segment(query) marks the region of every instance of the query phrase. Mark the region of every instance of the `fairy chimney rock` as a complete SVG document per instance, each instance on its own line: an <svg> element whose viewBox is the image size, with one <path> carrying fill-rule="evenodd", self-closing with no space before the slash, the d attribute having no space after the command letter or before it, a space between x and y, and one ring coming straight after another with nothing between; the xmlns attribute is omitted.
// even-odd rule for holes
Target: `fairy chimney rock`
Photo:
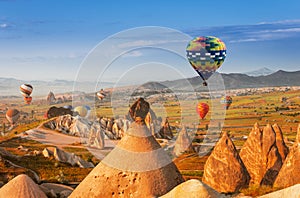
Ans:
<svg viewBox="0 0 300 198"><path fill-rule="evenodd" d="M176 140L173 151L173 153L175 156L179 156L183 153L187 151L193 151L192 142L191 138L189 136L185 127L182 127L182 129L179 133Z"/></svg>
<svg viewBox="0 0 300 198"><path fill-rule="evenodd" d="M244 144L240 152L240 156L244 163L251 177L250 184L257 184L272 185L282 165L282 160L276 144L276 136L272 126L268 124L268 125L261 130L257 122L252 129L247 140Z"/></svg>
<svg viewBox="0 0 300 198"><path fill-rule="evenodd" d="M173 134L169 123L168 118L165 118L163 122L161 123L161 127L157 134L155 134L157 138L162 138L171 140L173 138Z"/></svg>
<svg viewBox="0 0 300 198"><path fill-rule="evenodd" d="M39 187L31 178L24 174L21 174L16 177L10 181L1 188L0 189L0 198L30 198L48 198L45 194Z"/></svg>
<svg viewBox="0 0 300 198"><path fill-rule="evenodd" d="M240 189L248 186L250 178L249 174L238 153L232 140L229 138L227 133L225 132L222 137L215 146L215 147L211 154L207 160L204 169L204 173L202 181L213 188L219 192L227 193L236 192Z"/></svg>
<svg viewBox="0 0 300 198"><path fill-rule="evenodd" d="M130 109L129 113L135 121L130 126L130 127L124 136L116 146L90 173L79 185L70 196L70 198L79 197L149 197L156 197L165 194L179 184L183 182L183 178L177 168L168 155L160 146L147 127L144 121L146 115L149 109L149 104L142 99L139 99Z"/></svg>
<svg viewBox="0 0 300 198"><path fill-rule="evenodd" d="M283 164L289 151L289 149L286 145L284 140L282 131L280 127L276 124L275 124L272 126L276 134L276 145L278 149L280 155L282 159L282 164Z"/></svg>
<svg viewBox="0 0 300 198"><path fill-rule="evenodd" d="M299 143L300 131L300 124L299 124L296 138L296 142L295 142L293 147L290 150L275 181L274 184L275 187L281 187L285 188L300 183L300 168L299 170L300 164L300 147Z"/></svg>
<svg viewBox="0 0 300 198"><path fill-rule="evenodd" d="M299 123L297 130L296 141L295 141L298 145L300 142L300 125Z"/></svg>
<svg viewBox="0 0 300 198"><path fill-rule="evenodd" d="M54 93L50 91L47 96L47 100L46 98L48 104L51 105L51 104L55 104L56 100Z"/></svg>
<svg viewBox="0 0 300 198"><path fill-rule="evenodd" d="M225 198L226 196L219 193L207 185L198 180L194 179L191 179L177 186L169 192L166 194L158 198L160 198L207 198Z"/></svg>

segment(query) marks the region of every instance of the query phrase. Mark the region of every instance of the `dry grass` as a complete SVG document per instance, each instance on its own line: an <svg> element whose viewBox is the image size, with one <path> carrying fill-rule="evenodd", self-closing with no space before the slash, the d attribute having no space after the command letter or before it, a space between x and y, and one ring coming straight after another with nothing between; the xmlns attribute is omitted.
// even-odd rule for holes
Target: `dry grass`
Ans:
<svg viewBox="0 0 300 198"><path fill-rule="evenodd" d="M269 186L261 185L263 186L255 185L250 185L248 188L244 189L241 190L241 194L242 193L246 196L250 196L255 197L263 195L276 191L280 190L280 188L276 188Z"/></svg>
<svg viewBox="0 0 300 198"><path fill-rule="evenodd" d="M248 135L255 122L264 127L267 123L273 124L277 123L281 128L285 137L290 141L295 141L297 127L300 121L300 91L289 91L287 92L276 92L246 96L237 96L233 97L233 102L230 108L226 112L226 118L224 121L223 131L229 132L231 136L236 138ZM200 120L195 113L195 109L197 102L211 102L206 99L202 100L198 100L184 101L180 107L178 101L170 100L164 100L161 104L164 108L153 104L153 109L158 116L168 116L170 124L173 126L180 127L182 118L191 122L196 120L196 123L190 123L191 129L195 125L198 129L198 137L200 142L206 133L205 126L210 123L210 119L211 113L208 113L206 119ZM53 181L57 181L56 176L62 172L67 181L80 181L88 174L91 169L83 169L76 167L71 167L66 164L58 163L53 159L46 159L41 156L22 157L22 161L15 162L39 173L42 179ZM32 121L27 124L21 124L12 131L5 137L0 137L0 146L20 156L24 156L24 152L14 149L20 145L30 149L42 149L47 146L33 141L16 139L12 138L17 134L35 127L41 122L43 113L49 107L36 105L30 106L21 105L19 108L23 108L24 111L29 112L33 109L38 112L34 116L41 121ZM174 160L175 163L186 180L192 178L201 179L203 174L204 166L208 156L200 157L194 154L184 154ZM112 117L116 109L112 109L111 103L103 101L96 104L95 113L99 116ZM240 191L246 195L256 196L268 193L277 189L266 186L251 186ZM74 148L80 144L75 144L64 148L67 152L72 152L80 156L84 159L95 163L99 163L86 149ZM246 140L238 139L234 141L236 147L241 147ZM117 111L126 114L128 107L123 106ZM289 101L285 103L279 102L283 94ZM0 114L0 123L5 122L5 115ZM291 146L292 142L287 144Z"/></svg>
<svg viewBox="0 0 300 198"><path fill-rule="evenodd" d="M87 168L73 167L68 164L61 163L52 158L49 159L42 156L43 155L33 156L25 156L25 154L31 151L38 150L42 151L46 147L48 146L32 140L28 140L20 138L12 138L9 140L7 140L0 143L0 147L4 147L8 151L21 157L18 159L7 159L14 163L27 169L30 169L36 172L40 176L41 180L44 180L54 182L60 182L59 179L62 172L64 176L64 182L68 181L73 182L79 182L83 180L86 176L93 168ZM81 152L84 159L88 159L90 155L86 149L76 149L76 153ZM22 151L16 148L21 145L28 150L28 152Z"/></svg>

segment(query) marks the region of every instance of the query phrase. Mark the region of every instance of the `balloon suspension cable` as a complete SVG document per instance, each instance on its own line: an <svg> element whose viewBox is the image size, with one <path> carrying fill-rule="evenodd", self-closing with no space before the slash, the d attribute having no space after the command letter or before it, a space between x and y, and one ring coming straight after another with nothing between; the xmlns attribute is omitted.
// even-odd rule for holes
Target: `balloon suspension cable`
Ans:
<svg viewBox="0 0 300 198"><path fill-rule="evenodd" d="M207 83L205 79L201 73L200 71L196 70L196 71L200 76L204 82L203 81L203 86L207 86Z"/></svg>

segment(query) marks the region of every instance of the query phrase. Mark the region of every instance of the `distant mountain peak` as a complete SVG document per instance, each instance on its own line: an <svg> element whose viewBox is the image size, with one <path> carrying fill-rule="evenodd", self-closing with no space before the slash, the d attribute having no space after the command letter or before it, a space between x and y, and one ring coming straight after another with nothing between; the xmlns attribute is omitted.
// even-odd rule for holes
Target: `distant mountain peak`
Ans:
<svg viewBox="0 0 300 198"><path fill-rule="evenodd" d="M265 67L252 71L244 73L245 74L249 76L264 76L269 75L275 72L275 71L272 70L266 67Z"/></svg>

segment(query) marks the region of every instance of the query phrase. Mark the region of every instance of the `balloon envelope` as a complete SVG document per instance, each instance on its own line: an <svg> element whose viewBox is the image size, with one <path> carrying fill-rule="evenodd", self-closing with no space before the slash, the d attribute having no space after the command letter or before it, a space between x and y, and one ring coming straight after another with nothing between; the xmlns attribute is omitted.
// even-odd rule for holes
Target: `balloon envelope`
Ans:
<svg viewBox="0 0 300 198"><path fill-rule="evenodd" d="M232 98L229 96L225 96L227 97L223 96L221 99L221 104L223 104L226 109L228 109L232 103Z"/></svg>
<svg viewBox="0 0 300 198"><path fill-rule="evenodd" d="M64 106L63 107L63 108L72 110L73 106L72 108L72 105L66 105Z"/></svg>
<svg viewBox="0 0 300 198"><path fill-rule="evenodd" d="M12 124L15 124L19 118L20 116L20 112L16 109L8 109L6 113L6 117L8 121Z"/></svg>
<svg viewBox="0 0 300 198"><path fill-rule="evenodd" d="M33 89L32 85L28 84L22 84L20 87L20 91L23 96L25 97L29 97L31 94Z"/></svg>
<svg viewBox="0 0 300 198"><path fill-rule="evenodd" d="M97 96L99 100L103 100L106 96L106 95L103 89L101 89L98 93L97 91Z"/></svg>
<svg viewBox="0 0 300 198"><path fill-rule="evenodd" d="M74 108L74 112L77 112L80 117L85 117L87 115L88 111L86 107L84 106L76 106L78 107Z"/></svg>
<svg viewBox="0 0 300 198"><path fill-rule="evenodd" d="M31 96L27 97L24 97L24 100L26 104L31 104L32 98Z"/></svg>
<svg viewBox="0 0 300 198"><path fill-rule="evenodd" d="M200 36L202 37L197 37L190 41L186 49L188 59L193 68L197 71L200 76L206 80L221 66L225 59L226 55L226 47L224 43L219 38L211 36Z"/></svg>
<svg viewBox="0 0 300 198"><path fill-rule="evenodd" d="M90 106L86 105L83 106L89 111L91 110Z"/></svg>
<svg viewBox="0 0 300 198"><path fill-rule="evenodd" d="M196 106L196 110L201 119L204 119L209 110L209 105L205 103L198 103L197 108Z"/></svg>

